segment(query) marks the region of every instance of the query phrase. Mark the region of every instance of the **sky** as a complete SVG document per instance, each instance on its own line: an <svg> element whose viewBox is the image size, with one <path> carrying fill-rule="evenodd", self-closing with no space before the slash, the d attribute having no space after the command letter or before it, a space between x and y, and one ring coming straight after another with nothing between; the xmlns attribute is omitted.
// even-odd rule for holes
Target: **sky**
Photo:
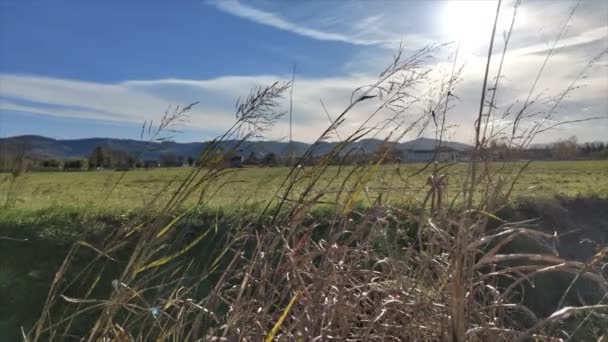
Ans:
<svg viewBox="0 0 608 342"><path fill-rule="evenodd" d="M433 0L403 1L238 1L228 0L140 1L0 0L0 137L34 134L63 139L92 137L139 138L143 121L158 121L167 108L199 101L174 139L178 141L203 141L213 138L228 128L235 121L235 101L246 96L252 88L291 79L294 66L296 71L293 92L293 139L312 142L350 102L352 91L375 81L402 45L406 56L429 44L444 44L423 65L430 71L427 79L412 90L421 93L449 76L453 60L462 72L453 93L458 96L446 117L449 139L471 143L496 2L492 0L437 1ZM549 50L575 6L575 11L535 87L531 98L539 98L531 110L541 112L552 108L551 100L571 85L573 89L554 112L554 121L544 123L549 126L558 122L604 117L596 120L562 125L538 135L536 142L548 142L576 135L581 142L608 139L608 57L600 54L608 48L608 1L524 0L518 8L513 32L505 58L497 101L499 111L521 103L526 99ZM515 0L504 0L500 10L494 61L491 70L495 72L504 42L504 33L512 18ZM379 104L369 101L353 110L341 129L345 132L361 124ZM289 130L288 117L283 117L265 135L265 139L287 139ZM427 105L419 103L402 114L405 120L413 120L426 110ZM278 103L283 111L289 107L288 95ZM585 70L587 63L597 56L594 64ZM508 117L498 124L509 125Z"/></svg>

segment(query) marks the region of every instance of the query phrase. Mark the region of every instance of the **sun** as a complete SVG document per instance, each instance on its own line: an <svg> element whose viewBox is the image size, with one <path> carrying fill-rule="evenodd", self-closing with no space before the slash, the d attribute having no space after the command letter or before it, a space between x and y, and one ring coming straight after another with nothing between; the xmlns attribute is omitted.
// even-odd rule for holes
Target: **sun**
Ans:
<svg viewBox="0 0 608 342"><path fill-rule="evenodd" d="M476 49L488 44L491 34L496 10L497 2L492 0L448 0L444 5L440 22L442 34L448 41L460 42L462 46L471 49Z"/></svg>

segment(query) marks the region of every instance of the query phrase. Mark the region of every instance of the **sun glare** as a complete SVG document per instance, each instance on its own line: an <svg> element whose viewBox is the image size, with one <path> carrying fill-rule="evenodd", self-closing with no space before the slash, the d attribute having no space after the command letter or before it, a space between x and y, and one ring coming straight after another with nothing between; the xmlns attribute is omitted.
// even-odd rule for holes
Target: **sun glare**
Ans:
<svg viewBox="0 0 608 342"><path fill-rule="evenodd" d="M454 0L445 2L441 19L442 34L449 40L459 42L464 46L470 49L475 49L485 45L489 39L491 33L493 21L496 9L496 2L488 0Z"/></svg>

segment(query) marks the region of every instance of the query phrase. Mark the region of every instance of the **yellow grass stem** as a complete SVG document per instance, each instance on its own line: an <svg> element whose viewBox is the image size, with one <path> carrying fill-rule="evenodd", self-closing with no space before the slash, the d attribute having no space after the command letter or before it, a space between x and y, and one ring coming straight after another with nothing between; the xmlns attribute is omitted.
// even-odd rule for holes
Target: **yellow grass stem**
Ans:
<svg viewBox="0 0 608 342"><path fill-rule="evenodd" d="M136 273L139 273L147 269L160 266L165 264L182 255L188 251L193 247L205 237L206 237L210 230L208 230L202 234L189 244L178 252L171 255L156 260L138 269Z"/></svg>
<svg viewBox="0 0 608 342"><path fill-rule="evenodd" d="M297 291L295 295L292 298L285 309L284 309L283 313L279 319L275 324L265 340L265 342L272 342L274 337L275 337L289 313L292 307L295 303L301 293L301 291Z"/></svg>

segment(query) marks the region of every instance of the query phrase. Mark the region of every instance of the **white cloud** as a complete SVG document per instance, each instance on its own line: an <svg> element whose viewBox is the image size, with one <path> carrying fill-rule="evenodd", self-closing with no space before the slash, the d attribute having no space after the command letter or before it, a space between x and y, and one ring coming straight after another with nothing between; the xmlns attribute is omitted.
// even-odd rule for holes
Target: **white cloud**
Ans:
<svg viewBox="0 0 608 342"><path fill-rule="evenodd" d="M156 97L118 84L107 84L25 75L18 75L2 74L0 78L0 94L4 97L10 99L18 99L50 105L69 107L76 107L83 110L82 116L92 116L112 120L123 120L127 121L136 120L143 117L152 110L157 111L161 110L169 104Z"/></svg>
<svg viewBox="0 0 608 342"><path fill-rule="evenodd" d="M274 76L231 76L208 80L183 80L175 79L144 81L135 80L114 84L108 84L23 75L0 74L0 111L19 111L67 117L141 123L145 120L158 120L167 107L178 104L182 105L197 101L202 102L193 109L188 128L220 132L229 127L234 119L234 103L239 96L246 96L252 87L267 85L277 80L287 81L288 77ZM297 79L294 97L295 126L296 138L300 140L313 140L328 123L325 114L321 111L320 98L325 98L328 110L336 112L347 104L353 84L357 84L368 80L355 77L312 79ZM270 132L270 137L277 138L286 136L287 128L284 123L280 123L274 131ZM286 98L281 105L286 109Z"/></svg>
<svg viewBox="0 0 608 342"><path fill-rule="evenodd" d="M462 51L480 56L485 56L492 25L492 19L495 12L495 4L484 3L482 7L477 1L466 0L407 2L389 1L377 2L372 5L366 2L300 2L285 4L269 2L249 1L245 4L236 0L208 0L219 10L254 22L322 41L338 41L359 45L356 55L386 54L386 50L379 47L394 49L403 41L407 48L418 48L433 42L440 43L460 41ZM511 46L512 52L520 48L522 53L539 53L555 38L576 2L562 1L549 4L545 1L528 0L522 3L517 12L517 18ZM598 41L608 36L607 17L608 3L600 1L586 1L579 4L564 37L557 47L570 47ZM516 0L503 1L497 32L499 39L510 24ZM536 18L551 18L541 22Z"/></svg>
<svg viewBox="0 0 608 342"><path fill-rule="evenodd" d="M144 120L157 119L168 106L201 101L194 109L189 128L220 132L227 128L234 119L234 103L237 98L246 96L251 88L270 84L275 81L288 81L292 75L226 76L202 80L176 79L132 80L111 84L60 79L27 75L0 74L0 111L20 111L72 117L142 123ZM331 77L317 78L298 76L295 81L294 102L294 136L296 140L312 141L326 128L329 122L320 103L321 98L334 119L349 103L352 90L359 86L373 83L377 70L370 72ZM481 84L481 78L485 62L483 58L468 54L460 57L466 64L462 82L454 92L460 99L448 114L448 124L457 126L450 133L452 138L461 141L471 141L472 123L476 115ZM608 71L603 58L582 82L585 87L575 90L564 102L563 109L555 114L558 119L569 119L608 114L608 101L604 94L608 92ZM544 60L544 55L536 53L541 47L533 46L526 50L518 49L506 56L504 74L498 99L503 108L511 102L524 100L538 69ZM535 91L555 95L566 88L591 57L575 49L571 51L560 52L552 57ZM608 121L574 125L571 131L557 130L544 135L544 140L552 140L569 132L576 132L585 136L588 140L602 139L608 126ZM373 109L374 101L369 101L351 113L343 131L357 126ZM597 41L597 30L590 30L569 38L565 43L574 45L590 41ZM288 133L287 120L283 119L269 134L269 138L285 138ZM435 68L445 73L451 69L450 62L433 62ZM422 112L418 107L409 115L413 117ZM441 72L436 72L431 81L438 79ZM287 108L287 98L282 102L283 108ZM423 88L434 85L430 81Z"/></svg>
<svg viewBox="0 0 608 342"><path fill-rule="evenodd" d="M306 27L287 20L275 13L260 10L250 6L243 4L236 0L222 0L218 1L211 1L218 9L233 15L250 20L257 23L296 33L296 34L323 41L336 41L349 43L359 45L373 45L385 43L381 40L372 40L360 39L350 36L344 34L328 32L323 31Z"/></svg>
<svg viewBox="0 0 608 342"><path fill-rule="evenodd" d="M604 26L597 27L563 39L559 41L555 44L555 52L559 49L576 47L587 44L600 42L599 43L600 48L602 44L606 47L608 34L608 26L604 25ZM553 44L536 44L509 51L510 55L521 55L545 53L551 48Z"/></svg>
<svg viewBox="0 0 608 342"><path fill-rule="evenodd" d="M431 43L435 37L431 34L422 34L416 30L420 24L432 27L432 23L425 23L420 14L420 10L431 9L442 6L441 2L418 3L412 2L378 2L374 3L356 2L294 2L287 5L276 3L265 3L266 9L258 3L256 7L251 1L246 4L237 0L211 0L207 2L221 11L253 22L321 41L331 41L348 43L362 47L384 48L395 49L403 42L408 46L417 46Z"/></svg>

